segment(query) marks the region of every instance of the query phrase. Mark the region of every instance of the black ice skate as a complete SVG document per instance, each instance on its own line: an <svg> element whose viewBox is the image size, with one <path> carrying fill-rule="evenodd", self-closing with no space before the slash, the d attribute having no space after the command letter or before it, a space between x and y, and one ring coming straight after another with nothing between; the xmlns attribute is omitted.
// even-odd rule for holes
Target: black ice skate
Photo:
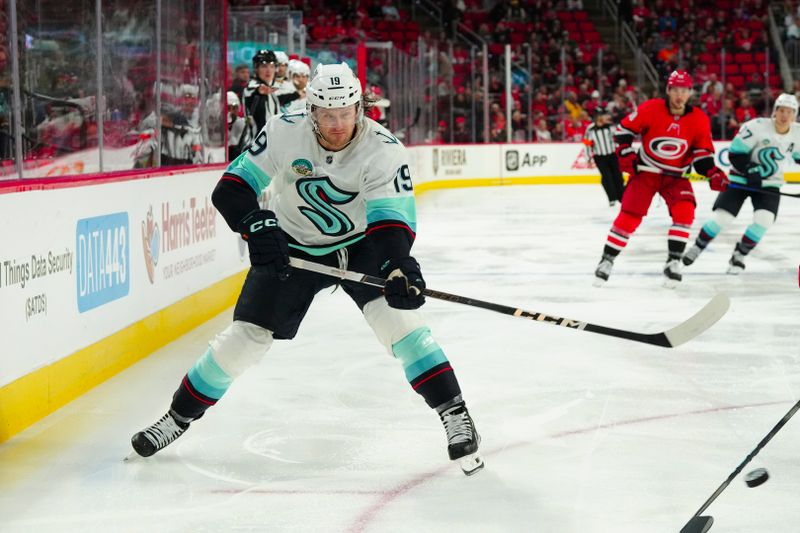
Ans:
<svg viewBox="0 0 800 533"><path fill-rule="evenodd" d="M682 262L684 266L688 266L694 263L698 257L702 252L704 248L700 248L696 243L688 250L682 258Z"/></svg>
<svg viewBox="0 0 800 533"><path fill-rule="evenodd" d="M484 463L478 452L480 437L468 412L464 402L459 402L440 413L440 417L446 431L448 443L448 453L451 460L459 460L462 471L467 475L472 475L484 467Z"/></svg>
<svg viewBox="0 0 800 533"><path fill-rule="evenodd" d="M178 419L179 417L171 410L159 420L147 428L135 434L131 440L132 445L137 454L143 457L147 457L151 456L171 443L184 433L189 427L189 422L182 421Z"/></svg>
<svg viewBox="0 0 800 533"><path fill-rule="evenodd" d="M680 271L680 261L677 259L669 259L667 262L663 271L665 277L664 286L668 288L675 288L682 280L682 275Z"/></svg>
<svg viewBox="0 0 800 533"><path fill-rule="evenodd" d="M734 251L729 261L729 265L727 273L733 275L737 275L745 270L745 266L744 261L745 255L739 252L738 248L734 250Z"/></svg>
<svg viewBox="0 0 800 533"><path fill-rule="evenodd" d="M611 271L613 267L613 260L605 255L602 258L595 271L595 280L593 284L595 287L599 287L603 285L608 279L610 275Z"/></svg>

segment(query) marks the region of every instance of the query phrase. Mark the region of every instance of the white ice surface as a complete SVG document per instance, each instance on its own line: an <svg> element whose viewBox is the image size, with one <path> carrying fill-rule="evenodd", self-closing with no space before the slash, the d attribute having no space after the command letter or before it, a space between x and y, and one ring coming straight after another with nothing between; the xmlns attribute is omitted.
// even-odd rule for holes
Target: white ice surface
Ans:
<svg viewBox="0 0 800 533"><path fill-rule="evenodd" d="M446 458L444 434L437 417L408 386L399 365L384 352L343 291L320 293L294 342L277 341L262 363L238 379L225 398L181 439L149 460L124 461L131 434L162 416L182 375L203 351L207 340L230 321L230 310L191 332L0 446L0 531L5 532L512 532L676 532L798 398L800 387L797 268L800 261L800 200L784 198L779 219L747 261L747 271L738 279L724 274L730 251L753 214L748 203L735 223L686 271L683 284L674 291L660 287L669 218L658 200L618 261L606 287L590 286L607 230L618 209L608 207L600 186L572 185L475 189L429 193L419 200L419 238L415 248L429 287L532 310L645 332L663 331L690 316L719 289L732 296L731 310L715 327L679 348L665 349L532 322L457 304L429 301L424 308L434 335L451 359L482 438L486 470L468 479ZM738 477L708 511L717 520L711 532L800 532L800 416L785 427L746 470L766 466L772 479L752 490ZM698 184L698 215L691 237L709 215L713 195Z"/></svg>

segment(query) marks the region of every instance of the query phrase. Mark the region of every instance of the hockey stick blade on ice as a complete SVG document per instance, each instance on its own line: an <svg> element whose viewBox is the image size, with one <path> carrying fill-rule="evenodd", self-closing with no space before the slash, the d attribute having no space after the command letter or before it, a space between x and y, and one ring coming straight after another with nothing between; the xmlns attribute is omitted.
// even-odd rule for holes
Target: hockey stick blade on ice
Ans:
<svg viewBox="0 0 800 533"><path fill-rule="evenodd" d="M713 517L709 516L700 516L730 484L733 480L772 439L800 409L800 400L793 406L744 459L728 477L704 503L700 508L681 530L680 533L706 533L713 523Z"/></svg>
<svg viewBox="0 0 800 533"><path fill-rule="evenodd" d="M613 328L573 319L554 316L539 312L527 311L522 309L429 289L425 289L423 293L427 297L485 309L508 315L578 330L582 330L613 337L670 348L678 346L696 337L716 323L728 310L730 303L728 296L723 293L718 293L701 309L692 317L667 331L649 334ZM384 287L385 280L381 278L341 269L297 258L291 257L290 264L294 267L353 282L380 288Z"/></svg>

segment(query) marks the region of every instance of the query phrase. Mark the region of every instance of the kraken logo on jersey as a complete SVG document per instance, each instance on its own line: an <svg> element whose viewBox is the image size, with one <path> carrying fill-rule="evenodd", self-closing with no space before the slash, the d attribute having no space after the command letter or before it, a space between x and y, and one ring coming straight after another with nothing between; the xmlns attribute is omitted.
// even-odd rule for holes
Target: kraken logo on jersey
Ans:
<svg viewBox="0 0 800 533"><path fill-rule="evenodd" d="M762 178L767 178L775 174L779 171L780 166L778 162L784 159L778 148L773 146L769 146L761 149L758 153L759 173Z"/></svg>
<svg viewBox="0 0 800 533"><path fill-rule="evenodd" d="M357 193L344 191L334 186L327 176L316 177L299 179L295 184L299 195L311 207L301 206L297 208L325 235L332 236L345 235L354 229L354 224L344 213L332 206L347 204L357 197Z"/></svg>

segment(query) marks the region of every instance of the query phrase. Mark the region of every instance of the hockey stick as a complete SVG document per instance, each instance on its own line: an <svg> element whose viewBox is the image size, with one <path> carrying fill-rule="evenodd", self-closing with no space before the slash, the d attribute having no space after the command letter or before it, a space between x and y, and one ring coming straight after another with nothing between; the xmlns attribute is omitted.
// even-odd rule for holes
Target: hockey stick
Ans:
<svg viewBox="0 0 800 533"><path fill-rule="evenodd" d="M696 181L706 180L706 177L695 174L681 174L667 171L654 167L639 165L636 169L648 172L681 178L685 178ZM800 198L800 193L795 194L782 192L778 190L753 188L733 182L728 184L728 188L738 189L752 192L756 192L773 195L787 196L789 197Z"/></svg>
<svg viewBox="0 0 800 533"><path fill-rule="evenodd" d="M732 481L743 469L767 444L800 408L800 401L798 401L759 443L756 447L739 465L706 501L695 514L680 531L680 533L706 533L713 523L713 516L700 516L711 504L728 486Z"/></svg>
<svg viewBox="0 0 800 533"><path fill-rule="evenodd" d="M684 322L664 332L648 334L613 328L573 319L553 316L471 298L429 289L424 289L423 294L428 297L485 309L512 316L519 317L577 330L581 330L663 347L676 347L694 338L715 324L728 310L730 303L728 296L723 293L716 294L700 311ZM385 279L341 269L293 257L289 263L294 267L374 287L383 288L385 284Z"/></svg>

